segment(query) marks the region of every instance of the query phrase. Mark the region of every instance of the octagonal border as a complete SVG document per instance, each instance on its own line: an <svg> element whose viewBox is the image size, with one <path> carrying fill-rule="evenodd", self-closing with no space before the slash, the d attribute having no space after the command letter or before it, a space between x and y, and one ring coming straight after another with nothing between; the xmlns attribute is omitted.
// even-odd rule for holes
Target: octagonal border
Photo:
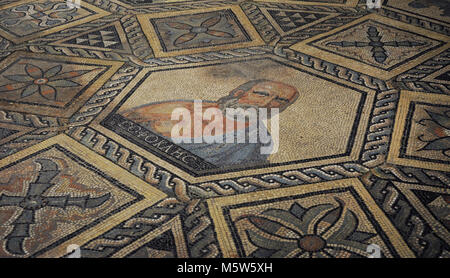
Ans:
<svg viewBox="0 0 450 278"><path fill-rule="evenodd" d="M246 58L237 58L219 62L215 61L198 63L189 65L179 65L175 67L161 67L157 69L148 68L141 71L115 99L89 124L89 128L93 129L107 137L114 140L126 148L134 150L154 163L164 168L183 179L191 183L198 183L227 178L271 173L296 169L342 163L359 161L361 152L363 148L366 133L369 123L372 106L376 93L374 90L339 79L313 70L304 66L296 64L281 57L270 54L255 56L250 59ZM267 59L304 72L308 74L337 84L341 86L348 87L365 94L361 99L358 113L360 118L353 124L352 133L348 136L353 138L352 142L348 142L346 152L332 157L318 158L313 158L301 161L293 161L281 163L273 163L251 168L247 167L231 169L227 171L212 171L205 173L194 173L184 168L169 162L161 156L155 154L133 143L129 140L117 134L108 128L103 126L102 122L113 115L127 99L128 97L132 95L139 85L143 83L152 72L182 69L258 60L262 60Z"/></svg>

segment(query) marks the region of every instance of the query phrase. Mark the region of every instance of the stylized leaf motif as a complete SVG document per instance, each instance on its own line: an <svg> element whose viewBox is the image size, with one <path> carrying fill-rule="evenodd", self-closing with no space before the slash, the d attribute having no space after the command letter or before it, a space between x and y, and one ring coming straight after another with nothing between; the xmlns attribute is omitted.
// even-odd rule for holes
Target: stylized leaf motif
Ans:
<svg viewBox="0 0 450 278"><path fill-rule="evenodd" d="M49 78L53 77L61 72L62 68L62 65L58 65L56 66L55 66L49 69L44 73L44 77L47 78Z"/></svg>
<svg viewBox="0 0 450 278"><path fill-rule="evenodd" d="M43 77L43 71L38 67L34 65L30 64L26 64L25 69L26 73L31 77L34 79L38 79Z"/></svg>
<svg viewBox="0 0 450 278"><path fill-rule="evenodd" d="M32 95L37 92L39 91L39 86L34 84L33 84L31 85L30 85L24 89L21 93L21 98L22 98Z"/></svg>
<svg viewBox="0 0 450 278"><path fill-rule="evenodd" d="M336 198L338 206L332 203L315 205L306 209L301 206L297 203L293 204L288 211L280 209L269 209L257 215L246 216L242 219L246 219L255 226L256 230L248 228L246 231L248 238L252 244L260 248L252 253L253 256L288 257L316 257L325 258L337 256L343 252L349 255L361 257L362 256L367 256L366 249L367 245L366 241L377 235L370 233L357 231L358 225L358 220L356 214L345 206L345 203L340 199Z"/></svg>
<svg viewBox="0 0 450 278"><path fill-rule="evenodd" d="M429 142L426 146L421 149L423 150L438 150L449 149L450 147L450 137L443 137Z"/></svg>
<svg viewBox="0 0 450 278"><path fill-rule="evenodd" d="M446 129L450 129L450 117L441 114L435 113L431 111L425 110L427 113L432 119L435 122L442 127Z"/></svg>
<svg viewBox="0 0 450 278"><path fill-rule="evenodd" d="M321 234L321 235L325 233L333 227L336 223L341 218L343 210L343 208L341 205L337 207L326 212L323 216L317 223L314 227L314 234Z"/></svg>
<svg viewBox="0 0 450 278"><path fill-rule="evenodd" d="M284 221L276 222L277 218L270 219L270 218L259 216L251 216L247 218L251 223L261 230L272 235L278 236L282 238L289 238L296 239L303 234L301 232L297 231L293 225L290 225ZM288 233L292 235L288 237L285 235ZM292 236L295 235L297 236Z"/></svg>
<svg viewBox="0 0 450 278"><path fill-rule="evenodd" d="M58 87L74 87L79 86L81 85L77 83L69 80L65 80L61 79L59 80L51 81L47 83L48 85Z"/></svg>
<svg viewBox="0 0 450 278"><path fill-rule="evenodd" d="M63 79L69 79L73 78L78 77L87 73L91 71L92 70L79 70L77 71L71 71L62 73L49 78L47 78L51 81Z"/></svg>
<svg viewBox="0 0 450 278"><path fill-rule="evenodd" d="M221 18L220 14L219 16L212 17L202 22L200 26L202 27L209 28L214 26L220 22Z"/></svg>
<svg viewBox="0 0 450 278"><path fill-rule="evenodd" d="M325 213L334 208L332 204L323 204L315 206L314 206L308 209L303 216L301 226L299 226L300 231L301 229L306 234L311 233L314 231L316 223L325 215Z"/></svg>
<svg viewBox="0 0 450 278"><path fill-rule="evenodd" d="M277 219L280 224L289 229L300 235L304 235L305 234L304 230L298 229L302 226L302 221L290 213L286 211L279 209L269 209L262 213L263 216L268 217L276 221Z"/></svg>
<svg viewBox="0 0 450 278"><path fill-rule="evenodd" d="M209 30L205 32L207 33L207 34L218 37L228 38L232 38L234 36L230 34L229 33L215 30Z"/></svg>
<svg viewBox="0 0 450 278"><path fill-rule="evenodd" d="M341 214L338 220L324 232L321 236L325 239L329 240L336 239L345 239L350 236L354 231L355 233L358 224L357 219L353 212L352 212L347 209L343 209L343 215Z"/></svg>
<svg viewBox="0 0 450 278"><path fill-rule="evenodd" d="M295 240L292 240L280 238L275 236L263 233L258 233L252 230L247 230L247 235L252 244L261 248L273 250L286 250L290 252L294 250L298 247Z"/></svg>
<svg viewBox="0 0 450 278"><path fill-rule="evenodd" d="M193 27L192 26L184 23L174 22L168 22L170 23L166 23L169 27L181 30L189 30Z"/></svg>
<svg viewBox="0 0 450 278"><path fill-rule="evenodd" d="M303 214L308 210L306 209L301 206L296 202L294 204L293 203L289 209L289 212L297 218L300 219L302 219Z"/></svg>
<svg viewBox="0 0 450 278"><path fill-rule="evenodd" d="M174 41L174 45L177 46L181 44L183 44L190 41L194 39L197 35L196 33L189 33L182 35L179 37Z"/></svg>
<svg viewBox="0 0 450 278"><path fill-rule="evenodd" d="M47 85L41 85L39 89L39 92L41 96L49 100L56 100L56 90L54 87Z"/></svg>
<svg viewBox="0 0 450 278"><path fill-rule="evenodd" d="M28 84L22 83L15 83L13 84L9 84L1 86L0 87L0 92L9 92L24 88L24 87L28 86Z"/></svg>
<svg viewBox="0 0 450 278"><path fill-rule="evenodd" d="M34 79L27 75L8 75L4 76L6 79L17 82L29 82L33 80Z"/></svg>

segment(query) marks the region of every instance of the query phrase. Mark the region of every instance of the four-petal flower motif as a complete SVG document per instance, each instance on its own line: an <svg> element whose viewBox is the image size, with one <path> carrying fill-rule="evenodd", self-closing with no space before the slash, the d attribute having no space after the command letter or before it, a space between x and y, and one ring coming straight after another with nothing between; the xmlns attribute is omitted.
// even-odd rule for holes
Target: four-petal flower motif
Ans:
<svg viewBox="0 0 450 278"><path fill-rule="evenodd" d="M427 134L432 136L432 140L425 140L425 133L418 137L419 140L428 143L419 150L434 150L441 151L443 155L450 158L450 110L442 114L433 112L431 111L425 110L431 119L423 119L419 121L419 124L426 126L427 130Z"/></svg>
<svg viewBox="0 0 450 278"><path fill-rule="evenodd" d="M336 199L339 205L327 204L319 204L306 209L297 203L293 204L288 211L280 209L269 209L257 215L246 216L242 218L247 220L254 225L257 229L247 229L246 233L251 243L259 248L250 255L254 257L301 257L305 258L316 257L322 258L333 257L364 257L368 256L367 249L368 244L367 240L375 236L375 234L357 231L358 224L359 222L355 213L346 207L342 200Z"/></svg>
<svg viewBox="0 0 450 278"><path fill-rule="evenodd" d="M202 22L199 26L194 26L184 23L178 22L174 22L166 23L169 27L174 28L180 30L185 30L190 32L184 34L180 36L172 43L176 46L186 43L193 40L195 38L200 34L203 33L216 37L227 38L233 38L233 35L229 33L223 31L211 29L213 27L217 25L221 20L222 16L218 15L207 19Z"/></svg>
<svg viewBox="0 0 450 278"><path fill-rule="evenodd" d="M90 70L81 70L62 72L62 65L58 65L44 71L39 67L28 62L25 66L25 74L5 75L4 77L9 80L16 82L6 85L0 86L0 93L10 93L21 89L20 98L31 96L37 93L44 98L48 100L56 101L57 97L57 88L74 87L80 86L80 84L69 79L71 79L86 74Z"/></svg>
<svg viewBox="0 0 450 278"><path fill-rule="evenodd" d="M73 5L69 5L68 3L53 3L49 1L42 3L33 3L21 5L12 8L4 14L4 18L1 18L0 25L5 25L9 27L28 24L28 26L32 28L36 25L43 28L65 23L72 20L77 14L77 7Z"/></svg>

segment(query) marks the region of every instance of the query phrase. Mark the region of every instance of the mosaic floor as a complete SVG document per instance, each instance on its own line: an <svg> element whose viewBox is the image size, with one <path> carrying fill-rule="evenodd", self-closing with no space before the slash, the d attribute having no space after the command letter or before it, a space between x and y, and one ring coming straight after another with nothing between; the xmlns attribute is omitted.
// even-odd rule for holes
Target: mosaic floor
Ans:
<svg viewBox="0 0 450 278"><path fill-rule="evenodd" d="M0 1L0 257L64 257L79 245L82 257L301 257L367 257L375 255L368 246L376 246L382 257L450 257L450 5L448 0L385 0L381 9L368 9L365 0L256 0L252 1L228 0L191 1L175 0L93 0L67 2L63 0ZM264 94L254 89L265 84L279 85L284 94L259 107L284 107L279 116L279 150L271 155L256 155L250 143L230 147L202 145L203 150L189 150L166 139L168 108L181 104L189 108L196 99L213 106L243 100L245 94Z"/></svg>

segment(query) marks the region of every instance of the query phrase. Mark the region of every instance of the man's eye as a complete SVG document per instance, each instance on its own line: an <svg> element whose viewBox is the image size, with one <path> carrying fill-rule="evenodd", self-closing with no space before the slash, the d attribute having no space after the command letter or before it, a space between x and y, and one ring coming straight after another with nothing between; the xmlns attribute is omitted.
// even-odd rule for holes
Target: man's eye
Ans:
<svg viewBox="0 0 450 278"><path fill-rule="evenodd" d="M277 97L274 99L280 102L289 103L289 100L285 98Z"/></svg>
<svg viewBox="0 0 450 278"><path fill-rule="evenodd" d="M269 94L265 92L258 91L254 91L255 94L263 96L269 96Z"/></svg>

